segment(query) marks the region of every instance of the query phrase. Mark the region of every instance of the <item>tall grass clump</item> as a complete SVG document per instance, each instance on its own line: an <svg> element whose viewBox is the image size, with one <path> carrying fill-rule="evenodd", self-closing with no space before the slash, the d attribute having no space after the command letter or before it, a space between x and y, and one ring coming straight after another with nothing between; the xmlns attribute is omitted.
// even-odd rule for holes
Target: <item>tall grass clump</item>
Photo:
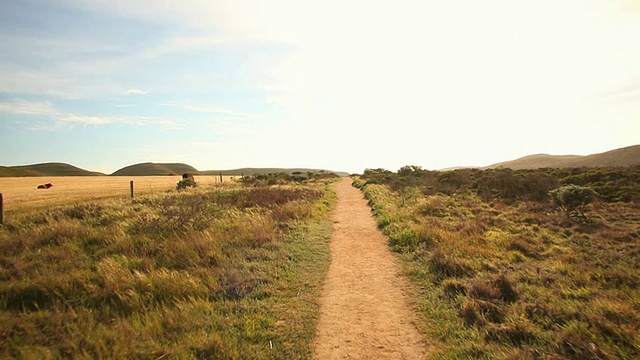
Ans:
<svg viewBox="0 0 640 360"><path fill-rule="evenodd" d="M442 172L428 171L411 165L395 173L382 169L367 170L357 183L367 199L382 231L388 236L390 246L402 260L405 272L419 290L415 302L429 327L422 329L429 341L439 344L433 358L438 359L494 358L499 359L625 359L640 358L640 286L640 214L638 204L637 168L605 169L546 169L515 171L507 169L487 170L468 169ZM561 191L570 190L562 203L564 208L558 211L558 200L547 194L558 195Z"/></svg>
<svg viewBox="0 0 640 360"><path fill-rule="evenodd" d="M133 200L110 200L82 203L17 214L0 230L0 358L220 358L231 359L260 358L309 358L319 308L318 295L329 261L327 242L331 231L329 212L335 200L326 180L257 188L233 184L195 188L137 197Z"/></svg>

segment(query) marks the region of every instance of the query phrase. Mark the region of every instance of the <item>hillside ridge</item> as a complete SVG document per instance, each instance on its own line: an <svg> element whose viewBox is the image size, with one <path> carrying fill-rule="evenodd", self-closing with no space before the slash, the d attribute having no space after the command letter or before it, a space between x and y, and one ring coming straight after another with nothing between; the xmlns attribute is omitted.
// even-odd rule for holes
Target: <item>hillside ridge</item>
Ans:
<svg viewBox="0 0 640 360"><path fill-rule="evenodd" d="M45 163L41 163L28 165L10 166L0 166L0 177L28 177L51 176L105 176L105 173L96 172L82 169L70 164L58 162L49 162Z"/></svg>
<svg viewBox="0 0 640 360"><path fill-rule="evenodd" d="M640 145L633 145L600 153L588 155L563 155L537 154L529 155L513 160L501 162L481 168L482 169L509 168L516 170L521 169L554 168L595 167L623 167L640 166ZM304 168L243 168L224 170L210 170L200 171L190 165L182 163L161 163L145 162L126 166L116 171L110 176L149 176L180 175L186 173L191 173L197 175L220 175L231 176L252 175L282 172L290 174L294 172L318 172L323 171L332 172L340 176L348 176L348 173L338 171ZM52 176L107 176L104 173L86 170L67 163L55 162L47 162L29 165L7 166L0 166L0 177L29 177ZM441 171L456 169L461 167L441 169Z"/></svg>
<svg viewBox="0 0 640 360"><path fill-rule="evenodd" d="M181 163L160 163L146 162L144 163L139 163L124 167L111 174L111 176L152 176L177 175L186 173L195 174L200 174L200 172L195 168L187 164Z"/></svg>
<svg viewBox="0 0 640 360"><path fill-rule="evenodd" d="M564 168L587 167L621 167L640 166L640 145L635 145L584 156L582 155L560 155L538 154L525 156L514 160L506 161L487 166L486 169L501 168L510 168L515 170L524 169L549 168Z"/></svg>
<svg viewBox="0 0 640 360"><path fill-rule="evenodd" d="M323 171L335 173L340 176L348 176L347 172L337 172L329 170L302 168L242 168L226 170L212 170L200 171L190 165L182 163L161 163L145 162L126 166L114 172L109 176L159 176L180 175L187 173L198 175L218 175L222 173L225 176L231 176L252 175L281 172L291 174L297 171L305 173L308 172L318 172ZM107 174L86 170L66 163L53 162L29 165L9 166L0 166L0 177L30 177L53 176L107 176Z"/></svg>

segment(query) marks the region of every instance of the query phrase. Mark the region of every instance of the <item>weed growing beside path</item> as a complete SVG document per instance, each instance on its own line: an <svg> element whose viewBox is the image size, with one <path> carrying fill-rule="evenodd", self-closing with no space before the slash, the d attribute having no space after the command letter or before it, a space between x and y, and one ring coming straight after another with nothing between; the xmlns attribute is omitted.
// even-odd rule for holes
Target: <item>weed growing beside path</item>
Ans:
<svg viewBox="0 0 640 360"><path fill-rule="evenodd" d="M504 201L498 198L484 196L491 188L480 194L469 191L434 194L428 180L417 177L411 183L387 172L388 179L374 183L356 182L368 199L379 226L388 237L391 248L400 254L407 274L420 290L416 303L430 325L425 331L426 336L441 343L435 359L628 359L640 357L640 233L640 210L637 203L599 201L589 206L591 223L576 223L557 211L549 199ZM439 178L462 176L458 180L472 182L461 173L444 173ZM409 186L397 186L400 180ZM399 189L393 192L388 184Z"/></svg>
<svg viewBox="0 0 640 360"><path fill-rule="evenodd" d="M284 359L309 358L318 314L318 295L329 264L328 241L332 232L328 213L336 198L324 181L300 185L254 188L237 185L198 188L180 192L137 197L134 201L114 200L79 204L22 214L0 227L0 358L50 358L67 357L106 358L279 358Z"/></svg>

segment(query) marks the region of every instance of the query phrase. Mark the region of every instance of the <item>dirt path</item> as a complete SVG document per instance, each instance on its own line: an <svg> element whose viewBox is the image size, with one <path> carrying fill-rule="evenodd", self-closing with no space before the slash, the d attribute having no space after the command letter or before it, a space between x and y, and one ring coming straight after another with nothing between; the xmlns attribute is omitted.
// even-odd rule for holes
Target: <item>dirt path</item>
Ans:
<svg viewBox="0 0 640 360"><path fill-rule="evenodd" d="M346 178L335 185L338 202L333 218L335 230L331 242L332 259L321 300L321 313L315 340L315 358L320 359L423 359L427 356L427 349L412 322L414 316L403 294L405 283L399 276L399 269L387 245L387 240L378 230L366 201L359 190L351 186L351 179Z"/></svg>

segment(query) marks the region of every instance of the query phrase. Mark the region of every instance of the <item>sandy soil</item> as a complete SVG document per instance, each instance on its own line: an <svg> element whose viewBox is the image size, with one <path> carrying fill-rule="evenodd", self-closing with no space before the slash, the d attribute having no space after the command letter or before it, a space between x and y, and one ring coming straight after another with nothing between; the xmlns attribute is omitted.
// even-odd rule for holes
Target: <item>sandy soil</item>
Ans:
<svg viewBox="0 0 640 360"><path fill-rule="evenodd" d="M338 196L338 204L333 215L334 233L331 242L332 259L328 275L321 299L321 313L315 340L315 358L320 359L423 359L427 357L428 350L412 321L415 316L409 306L403 290L408 285L399 275L399 268L387 245L387 241L377 228L366 201L358 189L351 187L351 179L347 178L334 185Z"/></svg>

